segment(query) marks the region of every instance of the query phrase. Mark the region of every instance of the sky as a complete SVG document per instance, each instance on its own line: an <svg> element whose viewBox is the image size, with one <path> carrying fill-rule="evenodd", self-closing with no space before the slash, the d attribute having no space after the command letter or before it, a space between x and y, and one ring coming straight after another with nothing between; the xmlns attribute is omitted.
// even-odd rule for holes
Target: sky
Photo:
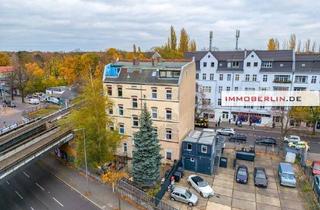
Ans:
<svg viewBox="0 0 320 210"><path fill-rule="evenodd" d="M213 30L213 45L220 50L231 50L235 48L235 30L240 29L239 47L243 49L265 49L269 38L274 36L281 42L288 40L291 33L295 33L298 40L304 41L309 38L320 44L320 1L308 0L187 0L30 0L26 1L16 0L0 0L0 51L36 50L47 51L70 51L78 49L85 51L101 51L112 47L125 50L131 50L134 43L144 50L149 50L153 47L163 45L167 40L169 33L170 25L174 26L178 35L182 27L186 29L192 39L196 40L198 49L208 48L209 38L209 31Z"/></svg>

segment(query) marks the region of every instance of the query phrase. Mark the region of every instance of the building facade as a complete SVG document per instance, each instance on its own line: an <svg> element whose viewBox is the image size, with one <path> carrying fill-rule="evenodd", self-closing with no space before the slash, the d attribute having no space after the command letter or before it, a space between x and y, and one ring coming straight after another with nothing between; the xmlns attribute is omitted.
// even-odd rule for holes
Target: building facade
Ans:
<svg viewBox="0 0 320 210"><path fill-rule="evenodd" d="M105 92L113 103L113 107L106 112L115 120L111 127L118 130L120 134L125 135L118 150L118 155L131 158L134 147L133 134L139 130L139 119L142 109L145 104L152 117L153 123L161 145L161 154L165 161L179 160L180 154L181 140L194 128L195 86L195 61L181 62L165 62L152 60L154 62L119 62L106 65L103 76L104 88Z"/></svg>
<svg viewBox="0 0 320 210"><path fill-rule="evenodd" d="M211 122L224 121L230 121L235 122L239 120L244 123L253 123L257 125L261 125L272 126L273 123L277 124L280 120L279 113L279 107L255 107L251 106L243 107L221 107L221 91L245 91L264 90L268 91L279 90L292 90L296 91L307 90L320 90L320 54L297 54L290 50L264 51L266 50L244 50L242 51L201 51L188 53L184 54L186 58L195 57L196 67L196 87L198 99L201 99L203 106L198 108L203 110L201 115L208 118Z"/></svg>

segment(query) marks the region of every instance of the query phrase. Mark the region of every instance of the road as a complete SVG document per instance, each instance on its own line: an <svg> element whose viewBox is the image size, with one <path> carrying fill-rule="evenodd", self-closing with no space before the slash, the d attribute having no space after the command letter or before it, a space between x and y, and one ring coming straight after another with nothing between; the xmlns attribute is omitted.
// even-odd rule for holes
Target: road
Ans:
<svg viewBox="0 0 320 210"><path fill-rule="evenodd" d="M95 210L100 209L93 204L74 191L54 176L46 169L45 169L36 162L2 183L0 186L0 209L7 210L15 209L32 210L42 210L49 209L56 210L60 209L73 210Z"/></svg>

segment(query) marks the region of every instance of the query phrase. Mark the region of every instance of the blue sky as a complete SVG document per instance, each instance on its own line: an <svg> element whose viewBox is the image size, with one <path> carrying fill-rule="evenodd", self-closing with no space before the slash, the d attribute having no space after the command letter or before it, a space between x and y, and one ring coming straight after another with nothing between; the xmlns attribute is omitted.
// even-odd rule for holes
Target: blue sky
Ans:
<svg viewBox="0 0 320 210"><path fill-rule="evenodd" d="M281 42L288 39L291 33L295 33L298 39L304 41L309 38L320 43L320 23L319 19L320 1L302 0L284 0L280 1L272 0L265 1L261 0L229 0L225 1L217 0L127 0L30 0L26 1L16 0L0 0L0 50L32 50L55 51L69 51L77 49L86 50L104 50L111 47L127 50L131 49L134 42L144 50L163 44L167 39L170 26L174 25L177 31L185 27L191 37L195 39L198 45L198 50L208 46L208 40L209 30L213 31L213 41L215 46L222 50L232 50L235 45L235 30L240 28L241 32L239 46L243 49L265 49L268 37L276 37Z"/></svg>

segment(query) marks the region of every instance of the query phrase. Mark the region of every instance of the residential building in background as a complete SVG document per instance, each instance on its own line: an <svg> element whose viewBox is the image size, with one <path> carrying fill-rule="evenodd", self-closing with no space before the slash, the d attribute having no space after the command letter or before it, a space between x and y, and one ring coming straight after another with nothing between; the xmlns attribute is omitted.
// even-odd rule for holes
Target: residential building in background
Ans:
<svg viewBox="0 0 320 210"><path fill-rule="evenodd" d="M166 159L169 162L180 159L180 154L181 142L194 127L195 87L195 62L190 60L181 62L175 62L163 61L158 57L147 62L136 61L130 62L121 62L111 63L105 66L103 78L105 92L114 104L110 110L106 110L109 115L113 117L115 124L109 125L112 129L116 129L125 137L118 149L118 155L131 158L134 147L133 134L139 130L139 118L144 104L146 104L147 108L151 115L153 121L153 125L158 136L161 146L161 152L165 163Z"/></svg>
<svg viewBox="0 0 320 210"><path fill-rule="evenodd" d="M248 124L253 123L259 125L271 126L280 122L280 114L279 107L255 107L251 106L243 107L221 107L221 91L249 91L264 90L268 91L279 90L292 90L296 91L309 90L320 90L320 54L297 54L291 50L279 50L275 51L257 50L242 50L240 51L202 51L186 53L184 58L190 58L195 57L196 67L196 86L198 103L204 105L199 109L203 109L201 116L206 117L212 122L223 121L230 121L235 122L239 120L243 123Z"/></svg>

